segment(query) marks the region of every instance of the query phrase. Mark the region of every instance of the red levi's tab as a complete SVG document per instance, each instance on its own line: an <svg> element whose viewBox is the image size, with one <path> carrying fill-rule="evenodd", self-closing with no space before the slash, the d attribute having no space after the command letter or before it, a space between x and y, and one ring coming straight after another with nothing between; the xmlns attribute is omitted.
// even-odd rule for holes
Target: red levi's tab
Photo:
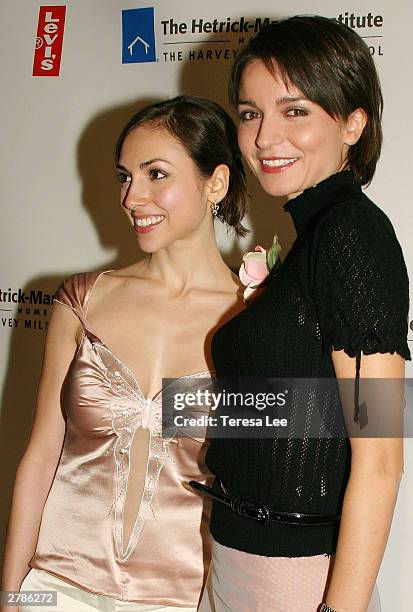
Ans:
<svg viewBox="0 0 413 612"><path fill-rule="evenodd" d="M41 6L39 9L39 16L33 66L33 76L59 76L64 32L66 6Z"/></svg>

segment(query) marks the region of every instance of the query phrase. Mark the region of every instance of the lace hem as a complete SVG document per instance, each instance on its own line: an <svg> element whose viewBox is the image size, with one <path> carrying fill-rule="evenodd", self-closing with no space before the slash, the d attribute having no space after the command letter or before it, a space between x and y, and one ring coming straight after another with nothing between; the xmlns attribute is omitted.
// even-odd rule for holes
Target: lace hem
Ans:
<svg viewBox="0 0 413 612"><path fill-rule="evenodd" d="M411 354L405 338L381 338L374 331L366 334L352 332L345 328L341 328L324 339L324 351L330 353L334 350L338 351L343 350L351 357L357 357L358 354L371 355L377 353L383 354L388 353L392 354L397 353L406 360L411 360Z"/></svg>

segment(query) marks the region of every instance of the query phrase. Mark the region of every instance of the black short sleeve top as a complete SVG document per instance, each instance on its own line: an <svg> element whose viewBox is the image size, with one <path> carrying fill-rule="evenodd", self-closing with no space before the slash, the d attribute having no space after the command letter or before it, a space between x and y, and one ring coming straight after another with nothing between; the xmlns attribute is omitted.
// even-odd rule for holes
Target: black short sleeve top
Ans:
<svg viewBox="0 0 413 612"><path fill-rule="evenodd" d="M265 291L245 310L217 331L213 339L212 352L217 377L273 377L334 378L331 351L344 349L351 357L377 353L398 353L406 359L411 359L407 343L408 295L408 279L402 252L389 218L362 192L351 171L344 171L330 177L286 204L284 209L292 216L297 234L297 239L283 263L272 273ZM249 500L262 502L281 511L327 514L340 513L351 461L350 443L346 438L274 439L213 439L207 455L207 464L230 492ZM211 521L211 531L216 540L224 545L248 552L270 556L305 556L335 552L339 524L306 526L269 523L265 526L237 515L224 505L215 501ZM311 419L311 406L307 406L308 418Z"/></svg>

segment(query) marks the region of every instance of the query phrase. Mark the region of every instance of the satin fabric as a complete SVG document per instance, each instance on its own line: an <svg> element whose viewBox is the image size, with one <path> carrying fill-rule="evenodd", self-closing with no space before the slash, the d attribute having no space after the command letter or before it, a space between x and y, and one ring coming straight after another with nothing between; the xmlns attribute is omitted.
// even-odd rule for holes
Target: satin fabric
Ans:
<svg viewBox="0 0 413 612"><path fill-rule="evenodd" d="M201 440L173 435L166 440L161 437L161 393L151 401L145 398L133 374L91 330L87 320L87 304L94 284L103 273L80 274L66 280L59 289L56 299L59 303L72 309L82 322L83 336L67 376L62 393L62 405L67 418L67 427L61 459L44 509L36 551L30 565L34 568L41 569L89 591L123 600L177 606L196 606L207 571L207 561L209 557L208 502L184 487L184 483L191 479L206 481L208 473L203 463L204 445ZM128 490L128 510L135 508L135 520L129 537L123 534L125 505ZM133 469L143 470L143 486L141 491L129 491L127 485ZM149 445L134 446L132 458L131 449L135 433L140 428L148 431ZM209 377L211 373L201 372L188 377Z"/></svg>

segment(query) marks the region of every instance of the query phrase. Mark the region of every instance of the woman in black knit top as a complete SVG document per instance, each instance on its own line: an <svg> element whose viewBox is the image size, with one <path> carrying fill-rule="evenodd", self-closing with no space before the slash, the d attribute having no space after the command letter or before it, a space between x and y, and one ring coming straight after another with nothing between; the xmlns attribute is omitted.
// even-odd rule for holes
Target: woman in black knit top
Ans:
<svg viewBox="0 0 413 612"><path fill-rule="evenodd" d="M200 610L232 610L236 612L314 612L318 610L362 612L380 609L374 587L392 519L403 463L402 437L369 437L357 435L380 407L361 400L361 385L367 378L403 379L405 359L411 358L407 344L408 282L403 256L389 219L360 189L371 182L380 153L382 97L378 77L368 49L359 36L344 25L322 17L294 17L265 27L240 53L233 68L229 94L240 116L239 141L242 152L266 193L289 198L284 210L291 215L298 236L287 258L271 272L264 291L242 312L219 330L213 340L213 357L218 378L268 377L348 379L355 388L352 419L341 401L350 435L279 437L256 439L213 439L206 460L216 478L215 488L226 495L228 504L214 499L211 526L214 543L213 564ZM304 413L308 428L319 412L309 394L306 402L291 403L289 416L292 421ZM324 420L337 432L334 425L337 405L333 398L322 406ZM387 415L397 407L386 404ZM247 508L245 501L256 504Z"/></svg>

